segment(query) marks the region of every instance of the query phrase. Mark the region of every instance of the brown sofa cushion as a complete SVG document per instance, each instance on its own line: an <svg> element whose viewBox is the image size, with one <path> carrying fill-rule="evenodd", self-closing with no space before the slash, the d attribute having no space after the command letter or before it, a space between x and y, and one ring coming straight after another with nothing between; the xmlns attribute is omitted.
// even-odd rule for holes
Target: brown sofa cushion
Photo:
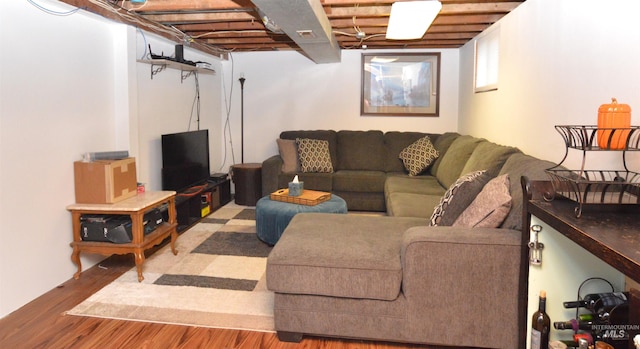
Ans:
<svg viewBox="0 0 640 349"><path fill-rule="evenodd" d="M353 212L354 211L386 212L384 197L380 192L366 192L344 191L333 191L334 194L339 196L347 202L348 210Z"/></svg>
<svg viewBox="0 0 640 349"><path fill-rule="evenodd" d="M549 176L546 174L545 170L557 165L549 161L541 160L522 153L515 153L509 157L503 166L499 174L509 174L510 180L510 194L512 198L512 208L509 214L501 226L502 228L515 229L519 230L522 229L522 207L523 195L521 187L521 176L525 175L532 180L548 180Z"/></svg>
<svg viewBox="0 0 640 349"><path fill-rule="evenodd" d="M435 175L438 180L443 187L448 188L463 174L462 171L467 161L479 143L485 141L485 140L466 135L456 138L446 152L441 157L438 169Z"/></svg>
<svg viewBox="0 0 640 349"><path fill-rule="evenodd" d="M445 190L446 189L442 189L442 194L438 195L427 195L421 194L396 192L388 194L386 199L387 215L395 217L415 217L429 219L434 209L438 204L441 197Z"/></svg>
<svg viewBox="0 0 640 349"><path fill-rule="evenodd" d="M384 171L384 140L382 131L337 131L337 165L336 170L363 170Z"/></svg>
<svg viewBox="0 0 640 349"><path fill-rule="evenodd" d="M431 176L419 176L397 175L389 175L385 182L385 194L394 193L413 193L417 194L442 196L445 190L439 183L435 177Z"/></svg>
<svg viewBox="0 0 640 349"><path fill-rule="evenodd" d="M439 153L440 154L445 154L448 150L451 145L460 135L459 133L452 132L448 132L443 134L436 138L432 138L434 146ZM442 160L442 156L439 156L430 167L429 172L432 176L436 176L440 163Z"/></svg>
<svg viewBox="0 0 640 349"><path fill-rule="evenodd" d="M344 170L340 170L334 173L332 185L333 191L356 192L368 192L381 193L383 192L386 178L386 173L379 171L366 171Z"/></svg>
<svg viewBox="0 0 640 349"><path fill-rule="evenodd" d="M313 213L301 213L294 217L269 255L267 263L267 287L274 292L385 300L394 300L399 296L402 280L402 270L399 255L403 233L409 228L415 226L426 225L426 219Z"/></svg>
<svg viewBox="0 0 640 349"><path fill-rule="evenodd" d="M466 173L479 170L498 169L502 167L508 158L514 153L519 152L518 148L499 145L488 141L485 141L478 144L469 158L461 172ZM495 170L496 174L500 170Z"/></svg>

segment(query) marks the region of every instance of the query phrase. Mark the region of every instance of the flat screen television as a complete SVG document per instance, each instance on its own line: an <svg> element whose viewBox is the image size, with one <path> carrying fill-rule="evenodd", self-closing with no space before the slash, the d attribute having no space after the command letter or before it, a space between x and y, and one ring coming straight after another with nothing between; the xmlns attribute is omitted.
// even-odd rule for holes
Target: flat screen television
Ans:
<svg viewBox="0 0 640 349"><path fill-rule="evenodd" d="M162 184L163 190L173 190L179 192L184 191L191 187L202 184L210 178L209 147L209 141L208 130L200 130L161 135L162 153Z"/></svg>

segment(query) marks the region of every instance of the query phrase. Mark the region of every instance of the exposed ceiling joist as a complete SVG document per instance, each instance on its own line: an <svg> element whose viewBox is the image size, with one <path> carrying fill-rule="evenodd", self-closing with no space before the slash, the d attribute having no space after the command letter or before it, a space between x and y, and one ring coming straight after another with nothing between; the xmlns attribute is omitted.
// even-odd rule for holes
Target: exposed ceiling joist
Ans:
<svg viewBox="0 0 640 349"><path fill-rule="evenodd" d="M289 35L276 34L265 28L257 9L261 4L281 2L285 5L279 11L286 21L291 17L296 17L295 0L207 0L148 0L143 4L132 3L127 0L60 0L66 3L94 12L107 18L136 26L163 36L178 43L188 43L194 48L210 54L222 56L229 52L273 50L303 50L290 31ZM525 1L489 0L440 0L444 6L426 33L420 40L393 41L384 39L393 0L319 0L316 12L322 11L327 20L324 30L327 37L335 36L335 50L358 48L379 49L426 48L459 48Z"/></svg>

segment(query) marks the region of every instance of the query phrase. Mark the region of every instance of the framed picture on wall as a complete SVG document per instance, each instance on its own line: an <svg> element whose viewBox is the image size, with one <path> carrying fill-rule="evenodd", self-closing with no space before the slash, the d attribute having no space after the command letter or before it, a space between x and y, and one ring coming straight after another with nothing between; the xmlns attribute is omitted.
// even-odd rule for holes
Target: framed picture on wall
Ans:
<svg viewBox="0 0 640 349"><path fill-rule="evenodd" d="M435 53L362 53L361 107L361 115L388 116L439 116L440 52Z"/></svg>

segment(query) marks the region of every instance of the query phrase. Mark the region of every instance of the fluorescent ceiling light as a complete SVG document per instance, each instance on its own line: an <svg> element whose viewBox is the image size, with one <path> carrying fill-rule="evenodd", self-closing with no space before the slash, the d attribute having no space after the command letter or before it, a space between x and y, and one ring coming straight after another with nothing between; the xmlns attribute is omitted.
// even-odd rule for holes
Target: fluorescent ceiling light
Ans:
<svg viewBox="0 0 640 349"><path fill-rule="evenodd" d="M399 58L397 57L386 57L376 56L371 59L371 63L390 63L395 61Z"/></svg>
<svg viewBox="0 0 640 349"><path fill-rule="evenodd" d="M428 1L417 1L397 2L393 3L390 15L389 22L386 34L386 39L397 40L404 40L421 39L441 9L442 7L440 1L434 0Z"/></svg>

